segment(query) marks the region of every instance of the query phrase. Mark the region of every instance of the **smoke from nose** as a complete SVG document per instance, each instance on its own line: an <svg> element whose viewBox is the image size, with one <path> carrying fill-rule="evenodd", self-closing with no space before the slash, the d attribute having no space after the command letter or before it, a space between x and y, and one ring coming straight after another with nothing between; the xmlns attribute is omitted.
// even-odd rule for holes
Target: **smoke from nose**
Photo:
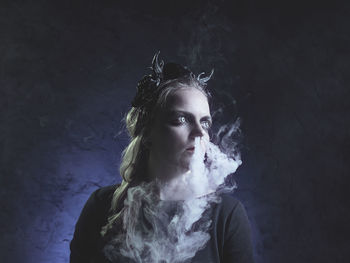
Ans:
<svg viewBox="0 0 350 263"><path fill-rule="evenodd" d="M160 183L156 181L145 183L129 189L124 205L122 223L123 229L110 240L104 249L105 255L113 262L118 262L121 257L128 258L130 262L145 263L157 262L168 263L186 262L195 256L196 252L205 247L210 237L208 231L211 224L210 216L204 216L204 212L210 208L211 204L220 202L220 198L217 193L218 189L225 188L225 178L236 171L241 162L236 154L234 159L222 152L219 147L208 141L202 141L198 136L195 140L195 148L188 171L166 183ZM204 143L205 149L201 148Z"/></svg>

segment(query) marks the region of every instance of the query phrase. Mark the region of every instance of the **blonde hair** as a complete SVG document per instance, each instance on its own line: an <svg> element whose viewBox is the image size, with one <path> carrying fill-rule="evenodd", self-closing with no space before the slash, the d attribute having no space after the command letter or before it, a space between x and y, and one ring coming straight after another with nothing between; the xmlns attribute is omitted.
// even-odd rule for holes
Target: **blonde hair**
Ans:
<svg viewBox="0 0 350 263"><path fill-rule="evenodd" d="M109 217L106 225L101 228L101 235L103 236L111 229L114 224L122 215L123 211L122 206L127 192L129 188L135 186L144 181L148 180L146 172L147 170L147 163L149 155L149 150L147 144L149 130L153 122L158 110L166 106L167 98L178 89L193 87L199 89L209 99L210 95L204 88L204 86L192 74L185 77L171 80L161 83L159 87L161 91L155 101L155 105L145 114L144 109L137 107L132 107L125 117L126 127L131 140L129 144L122 153L122 159L120 167L120 174L122 178L122 182L120 186L116 188L112 198L110 211L112 215Z"/></svg>

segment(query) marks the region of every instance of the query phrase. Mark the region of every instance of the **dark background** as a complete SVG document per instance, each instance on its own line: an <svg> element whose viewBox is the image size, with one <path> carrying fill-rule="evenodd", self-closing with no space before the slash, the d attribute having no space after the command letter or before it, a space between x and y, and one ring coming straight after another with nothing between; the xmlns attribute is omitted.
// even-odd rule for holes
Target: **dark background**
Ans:
<svg viewBox="0 0 350 263"><path fill-rule="evenodd" d="M241 148L243 163L235 175L239 186L235 196L245 204L252 226L257 263L294 262L347 262L350 253L349 228L350 215L348 197L350 139L349 106L350 27L349 6L345 1L314 2L302 1L136 1L98 0L24 1L0 1L0 107L1 111L0 136L1 157L0 198L0 248L1 262L67 262L74 225L85 201L95 188L119 182L118 168L121 152L127 143L127 135L119 132L122 128L121 121L135 92L135 84L147 71L154 53L159 50L164 61L176 61L189 66L197 73L215 68L215 74L210 84L217 98L216 106L225 108L224 120L229 123L240 116L243 137Z"/></svg>

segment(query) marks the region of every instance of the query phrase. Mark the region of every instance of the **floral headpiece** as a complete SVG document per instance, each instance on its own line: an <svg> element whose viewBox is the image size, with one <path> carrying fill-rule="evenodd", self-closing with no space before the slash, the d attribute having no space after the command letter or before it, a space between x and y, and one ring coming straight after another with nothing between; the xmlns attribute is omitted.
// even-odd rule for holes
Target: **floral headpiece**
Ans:
<svg viewBox="0 0 350 263"><path fill-rule="evenodd" d="M168 63L164 65L163 61L158 62L159 51L154 56L152 61L152 65L151 69L152 71L150 75L146 75L138 82L136 95L131 104L133 107L140 108L148 108L152 107L157 99L162 88L161 84L174 79L190 76L198 81L201 87L205 88L210 78L212 77L214 71L213 69L208 76L204 76L204 72L200 73L197 77L187 68L175 63Z"/></svg>

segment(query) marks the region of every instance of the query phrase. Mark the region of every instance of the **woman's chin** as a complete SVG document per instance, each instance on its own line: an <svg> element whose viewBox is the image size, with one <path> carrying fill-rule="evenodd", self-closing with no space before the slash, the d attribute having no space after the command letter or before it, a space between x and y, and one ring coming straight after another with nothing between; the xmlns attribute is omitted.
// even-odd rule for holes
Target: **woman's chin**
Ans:
<svg viewBox="0 0 350 263"><path fill-rule="evenodd" d="M180 167L179 165L179 170L180 170L182 174L188 172L190 169L191 160L193 159L190 158L184 158L184 160L182 160Z"/></svg>

